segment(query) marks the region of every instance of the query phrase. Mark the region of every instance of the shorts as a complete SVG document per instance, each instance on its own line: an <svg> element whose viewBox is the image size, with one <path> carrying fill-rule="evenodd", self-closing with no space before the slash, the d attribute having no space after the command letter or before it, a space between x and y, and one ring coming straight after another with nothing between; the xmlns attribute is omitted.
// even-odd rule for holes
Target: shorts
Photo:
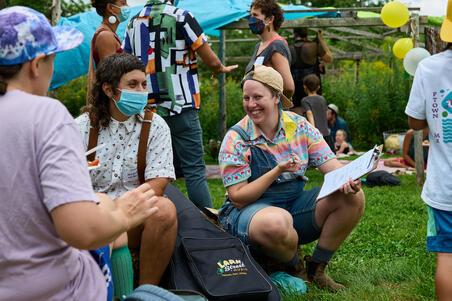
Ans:
<svg viewBox="0 0 452 301"><path fill-rule="evenodd" d="M299 244L306 244L318 239L321 231L315 220L315 210L317 202L317 197L320 191L319 186L310 190L305 190L299 195L297 199L291 201L272 203L267 200L263 201L259 200L241 209L235 208L230 201L226 201L220 211L219 218L220 222L225 230L242 240L245 244L250 245L249 236L249 226L253 217L258 211L271 206L278 207L286 210L292 215L294 226L298 234L299 240Z"/></svg>
<svg viewBox="0 0 452 301"><path fill-rule="evenodd" d="M452 253L452 211L447 211L436 209L432 207L428 206L427 242L427 250L431 252L446 253Z"/></svg>
<svg viewBox="0 0 452 301"><path fill-rule="evenodd" d="M110 248L108 244L95 250L90 250L91 255L99 266L99 267L105 278L106 285L107 291L107 301L113 301L113 292L114 294L113 287L112 274L111 269L112 271L110 256Z"/></svg>

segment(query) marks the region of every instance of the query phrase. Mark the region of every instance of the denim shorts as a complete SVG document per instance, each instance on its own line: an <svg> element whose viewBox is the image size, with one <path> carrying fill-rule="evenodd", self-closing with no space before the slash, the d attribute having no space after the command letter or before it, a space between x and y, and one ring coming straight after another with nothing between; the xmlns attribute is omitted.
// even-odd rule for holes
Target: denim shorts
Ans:
<svg viewBox="0 0 452 301"><path fill-rule="evenodd" d="M452 253L452 211L446 211L433 208L428 205L428 213L427 236L427 250L431 252L448 253Z"/></svg>
<svg viewBox="0 0 452 301"><path fill-rule="evenodd" d="M319 238L321 230L315 220L315 211L318 194L321 188L317 187L310 190L304 190L295 199L283 202L272 202L267 199L263 200L259 200L241 209L236 209L228 199L221 209L219 215L220 222L225 230L242 240L245 244L250 245L249 236L249 226L253 217L258 211L270 206L277 207L287 210L291 214L293 218L294 227L298 234L299 240L299 244L306 244Z"/></svg>

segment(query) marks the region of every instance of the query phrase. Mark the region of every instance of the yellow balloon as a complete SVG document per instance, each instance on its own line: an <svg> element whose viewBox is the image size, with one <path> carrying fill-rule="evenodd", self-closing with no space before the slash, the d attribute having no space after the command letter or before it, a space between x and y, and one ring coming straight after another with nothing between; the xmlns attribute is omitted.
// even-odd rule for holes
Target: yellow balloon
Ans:
<svg viewBox="0 0 452 301"><path fill-rule="evenodd" d="M402 3L398 1L393 1L384 5L381 11L381 18L384 24L388 26L393 28L397 28L402 26L407 23L410 14L407 7Z"/></svg>
<svg viewBox="0 0 452 301"><path fill-rule="evenodd" d="M393 53L397 58L402 59L403 59L408 52L414 47L413 42L411 38L401 38L394 43L393 48Z"/></svg>

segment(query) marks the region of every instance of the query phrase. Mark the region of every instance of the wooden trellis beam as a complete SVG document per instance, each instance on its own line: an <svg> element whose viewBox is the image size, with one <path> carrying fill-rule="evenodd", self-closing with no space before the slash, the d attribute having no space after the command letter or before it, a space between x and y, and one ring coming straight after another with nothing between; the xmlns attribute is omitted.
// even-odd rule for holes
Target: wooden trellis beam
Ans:
<svg viewBox="0 0 452 301"><path fill-rule="evenodd" d="M341 32L345 33L349 33L353 34L367 38L372 39L377 39L381 40L384 39L384 36L382 35L367 31L361 30L345 27L332 27L328 29L330 29Z"/></svg>
<svg viewBox="0 0 452 301"><path fill-rule="evenodd" d="M366 27L375 26L385 26L380 18L303 18L299 19L286 21L282 24L281 28L285 28L287 29L305 27L311 28L338 27L351 27L368 26ZM242 19L240 20L226 25L221 29L248 29L248 24L246 20ZM423 16L419 18L419 23L423 25L427 24L428 18L427 16Z"/></svg>

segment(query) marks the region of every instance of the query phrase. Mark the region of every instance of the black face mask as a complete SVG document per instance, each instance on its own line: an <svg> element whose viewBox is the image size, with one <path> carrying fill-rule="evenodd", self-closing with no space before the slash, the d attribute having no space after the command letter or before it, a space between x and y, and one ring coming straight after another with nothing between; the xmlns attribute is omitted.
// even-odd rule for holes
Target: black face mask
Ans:
<svg viewBox="0 0 452 301"><path fill-rule="evenodd" d="M259 35L263 33L265 28L265 24L264 21L255 17L251 16L248 20L248 24L251 31L251 32L255 34L259 34Z"/></svg>

